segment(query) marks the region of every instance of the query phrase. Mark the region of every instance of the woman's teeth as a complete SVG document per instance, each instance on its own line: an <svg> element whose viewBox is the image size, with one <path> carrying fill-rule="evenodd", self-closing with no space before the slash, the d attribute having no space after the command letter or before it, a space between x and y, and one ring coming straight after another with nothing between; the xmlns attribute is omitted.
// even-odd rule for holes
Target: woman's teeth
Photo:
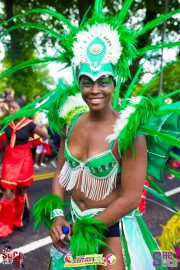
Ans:
<svg viewBox="0 0 180 270"><path fill-rule="evenodd" d="M97 98L95 99L90 99L92 103L97 103L102 102L100 101L104 98Z"/></svg>

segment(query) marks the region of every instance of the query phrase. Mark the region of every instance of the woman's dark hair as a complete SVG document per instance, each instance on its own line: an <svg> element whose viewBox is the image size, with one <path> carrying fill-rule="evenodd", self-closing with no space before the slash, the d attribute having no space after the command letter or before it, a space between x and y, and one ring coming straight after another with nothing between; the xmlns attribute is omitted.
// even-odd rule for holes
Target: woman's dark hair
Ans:
<svg viewBox="0 0 180 270"><path fill-rule="evenodd" d="M23 98L18 98L16 99L11 101L11 102L14 101L17 103L18 103L19 107L21 108L25 106L26 104L25 100L21 99Z"/></svg>

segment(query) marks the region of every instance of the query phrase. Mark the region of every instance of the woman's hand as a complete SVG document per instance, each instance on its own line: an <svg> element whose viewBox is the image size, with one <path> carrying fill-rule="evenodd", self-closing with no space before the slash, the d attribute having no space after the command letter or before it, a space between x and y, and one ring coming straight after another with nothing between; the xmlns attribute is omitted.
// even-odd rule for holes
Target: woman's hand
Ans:
<svg viewBox="0 0 180 270"><path fill-rule="evenodd" d="M63 218L65 217L60 216L56 218L56 222L53 222L52 225L50 232L50 235L53 243L56 245L61 246L59 247L64 248L66 245L62 242L64 241L67 242L71 241L70 240L70 237L72 233L72 224L70 224ZM63 234L62 229L63 226L67 226L69 229L69 233L67 235ZM61 241L61 239L64 240L62 241Z"/></svg>

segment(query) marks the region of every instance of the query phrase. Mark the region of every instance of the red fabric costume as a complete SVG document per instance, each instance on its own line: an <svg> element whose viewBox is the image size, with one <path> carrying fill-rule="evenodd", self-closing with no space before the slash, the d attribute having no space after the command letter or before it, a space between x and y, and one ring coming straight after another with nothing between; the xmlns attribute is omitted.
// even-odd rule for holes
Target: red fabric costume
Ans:
<svg viewBox="0 0 180 270"><path fill-rule="evenodd" d="M17 187L26 187L30 185L33 181L33 176L34 172L33 169L33 165L32 154L30 150L31 142L28 142L30 135L36 126L30 119L24 118L16 124L13 122L8 126L8 130L4 130L6 135L8 144L5 149L2 167L1 184L1 188L7 189L16 190ZM25 196L15 193L14 200L6 200L3 198L0 203L0 237L5 237L10 235L13 231L13 226L19 227L23 226L22 220L24 208ZM22 135L25 134L25 136Z"/></svg>
<svg viewBox="0 0 180 270"><path fill-rule="evenodd" d="M140 202L138 209L142 215L143 213L144 215L144 213L146 210L146 201L147 191L144 189L143 189ZM144 184L146 186L148 186L149 185L147 179Z"/></svg>
<svg viewBox="0 0 180 270"><path fill-rule="evenodd" d="M33 169L33 165L32 154L30 150L30 143L26 143L28 144L14 146L14 149L9 146L5 147L3 162L2 166L1 183L2 188L7 189L15 190L17 187L21 187L28 186L33 182L33 176L34 172Z"/></svg>

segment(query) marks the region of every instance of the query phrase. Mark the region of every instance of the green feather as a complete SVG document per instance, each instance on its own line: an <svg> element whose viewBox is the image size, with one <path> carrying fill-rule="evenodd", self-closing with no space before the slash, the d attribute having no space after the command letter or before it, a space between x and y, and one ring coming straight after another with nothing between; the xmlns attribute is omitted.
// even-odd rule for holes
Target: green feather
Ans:
<svg viewBox="0 0 180 270"><path fill-rule="evenodd" d="M163 142L165 142L173 146L175 146L179 148L180 148L180 141L177 139L167 134L165 134L161 132L151 129L147 127L142 126L141 125L140 130L148 134L149 135L154 137L154 139L157 139Z"/></svg>
<svg viewBox="0 0 180 270"><path fill-rule="evenodd" d="M137 37L145 33L149 30L156 27L162 23L166 20L170 18L174 15L180 13L180 9L177 9L162 15L149 22L142 28L142 27L136 31L136 32L135 36Z"/></svg>
<svg viewBox="0 0 180 270"><path fill-rule="evenodd" d="M95 14L99 16L100 15L101 15L103 7L103 1L101 0L95 0L94 6L94 10Z"/></svg>
<svg viewBox="0 0 180 270"><path fill-rule="evenodd" d="M128 119L128 122L120 132L119 136L118 137L118 145L119 149L126 152L126 151L128 147L132 147L132 151L133 149L132 144L135 139L136 139L137 133L141 126L142 125L146 125L149 121L150 119L153 115L155 110L159 105L157 99L149 98L150 99L144 98L142 98L139 104L127 104L127 106L133 107L135 108L135 112L130 115Z"/></svg>
<svg viewBox="0 0 180 270"><path fill-rule="evenodd" d="M180 89L176 89L178 90L175 90L172 92L164 94L163 99L165 99L172 96L180 93Z"/></svg>
<svg viewBox="0 0 180 270"><path fill-rule="evenodd" d="M43 220L46 228L47 227L49 230L51 227L52 223L50 220L50 213L55 209L63 209L64 207L64 206L68 205L68 203L64 203L58 194L48 194L37 201L34 205L32 210L32 214L35 220L34 223L34 228L38 227L36 226L41 226Z"/></svg>
<svg viewBox="0 0 180 270"><path fill-rule="evenodd" d="M57 32L56 32L53 30L41 24L28 22L23 22L25 23L21 23L13 26L9 28L0 35L0 37L2 37L9 33L11 31L18 28L28 27L30 28L34 28L44 31L49 34L55 38L59 39L60 41L62 36L63 35L61 35Z"/></svg>
<svg viewBox="0 0 180 270"><path fill-rule="evenodd" d="M121 81L121 79L119 75L116 87L115 93L113 97L113 108L116 109L118 102L118 100L120 96Z"/></svg>
<svg viewBox="0 0 180 270"><path fill-rule="evenodd" d="M174 113L176 113L180 114L180 108L176 109L170 108L168 108L163 110L159 110L153 114L157 115L155 116L160 116L169 114ZM169 131L172 132L174 131Z"/></svg>
<svg viewBox="0 0 180 270"><path fill-rule="evenodd" d="M120 11L115 17L114 20L115 18L120 26L124 21L127 15L128 11L134 0L125 0Z"/></svg>
<svg viewBox="0 0 180 270"><path fill-rule="evenodd" d="M55 62L60 62L60 57L46 57L42 58L38 58L26 61L15 66L11 68L5 72L0 76L0 80L1 80L11 74L23 68L33 66L39 64Z"/></svg>
<svg viewBox="0 0 180 270"><path fill-rule="evenodd" d="M175 152L170 152L170 154L168 154L176 160L178 160L179 163L180 161L180 156L174 153Z"/></svg>
<svg viewBox="0 0 180 270"><path fill-rule="evenodd" d="M73 96L80 92L80 88L73 85L74 86L68 86L66 90L59 92L56 99L52 102L50 103L48 107L48 111L47 115L50 125L50 127L52 131L56 131L57 133L61 133L60 129L65 123L63 118L60 118L59 113L60 111L63 107L65 102L67 101L68 97L73 95Z"/></svg>
<svg viewBox="0 0 180 270"><path fill-rule="evenodd" d="M180 42L170 42L168 43L162 43L154 45L149 45L144 47L140 49L137 49L138 54L142 56L146 54L149 51L153 52L158 50L160 49L167 48L171 48L178 47L180 46Z"/></svg>
<svg viewBox="0 0 180 270"><path fill-rule="evenodd" d="M180 178L180 173L165 166L164 169L169 173L175 175L175 177Z"/></svg>
<svg viewBox="0 0 180 270"><path fill-rule="evenodd" d="M94 254L98 254L100 249L100 246L105 246L109 248L111 248L101 239L104 238L103 233L106 228L107 230L107 228L103 222L99 220L97 220L93 218L89 218L85 219L79 220L74 223L73 234L71 238L70 245L70 246L74 259L76 256Z"/></svg>
<svg viewBox="0 0 180 270"><path fill-rule="evenodd" d="M86 11L82 19L79 27L81 28L87 19L87 16L91 8L91 6L89 6L89 7Z"/></svg>
<svg viewBox="0 0 180 270"><path fill-rule="evenodd" d="M171 65L173 65L175 63L180 62L178 59L177 61L173 61L169 63L168 63L159 70L148 83L144 86L139 95L144 95L145 92L151 84L161 72L164 72L162 71Z"/></svg>
<svg viewBox="0 0 180 270"><path fill-rule="evenodd" d="M172 209L177 212L178 210L178 209L174 203L170 200L170 198L165 195L165 193L163 194L154 190L153 189L149 187L144 185L144 189L146 190L154 196L161 200L170 206L171 206Z"/></svg>
<svg viewBox="0 0 180 270"><path fill-rule="evenodd" d="M59 113L60 111L63 107L69 96L75 95L80 92L80 88L76 86L72 85L73 86L68 86L64 85L62 81L59 80L59 85L57 85L56 89L52 91L35 101L27 105L18 111L14 114L11 115L0 121L1 126L3 123L3 127L0 132L2 133L2 132L10 123L16 119L26 117L33 117L37 112L41 112L42 111L47 115L50 128L54 134L55 131L59 134L63 133L62 132L60 128L65 125L64 119L59 117Z"/></svg>
<svg viewBox="0 0 180 270"><path fill-rule="evenodd" d="M130 86L129 86L123 99L122 106L121 104L121 109L123 109L124 108L127 101L127 97L128 99L131 95L134 89L134 86L137 81L138 78L140 74L147 59L148 58L150 57L147 57L139 67L132 81L131 82Z"/></svg>
<svg viewBox="0 0 180 270"><path fill-rule="evenodd" d="M3 125L1 132L13 121L16 119L26 117L32 117L37 113L35 112L43 111L48 109L47 103L52 102L52 100L56 99L57 94L60 92L58 86L56 89L51 91L42 97L28 104L22 108L14 114L8 116L2 120L0 121L0 125ZM44 103L40 106L37 106L42 103Z"/></svg>
<svg viewBox="0 0 180 270"><path fill-rule="evenodd" d="M35 8L37 9L33 9L28 11L21 14L16 15L1 24L2 25L9 22L10 21L16 18L22 17L28 14L36 13L49 14L51 16L56 18L67 26L71 32L72 31L75 35L76 34L76 30L75 26L72 25L72 24L66 17L59 13L55 11L49 9Z"/></svg>

